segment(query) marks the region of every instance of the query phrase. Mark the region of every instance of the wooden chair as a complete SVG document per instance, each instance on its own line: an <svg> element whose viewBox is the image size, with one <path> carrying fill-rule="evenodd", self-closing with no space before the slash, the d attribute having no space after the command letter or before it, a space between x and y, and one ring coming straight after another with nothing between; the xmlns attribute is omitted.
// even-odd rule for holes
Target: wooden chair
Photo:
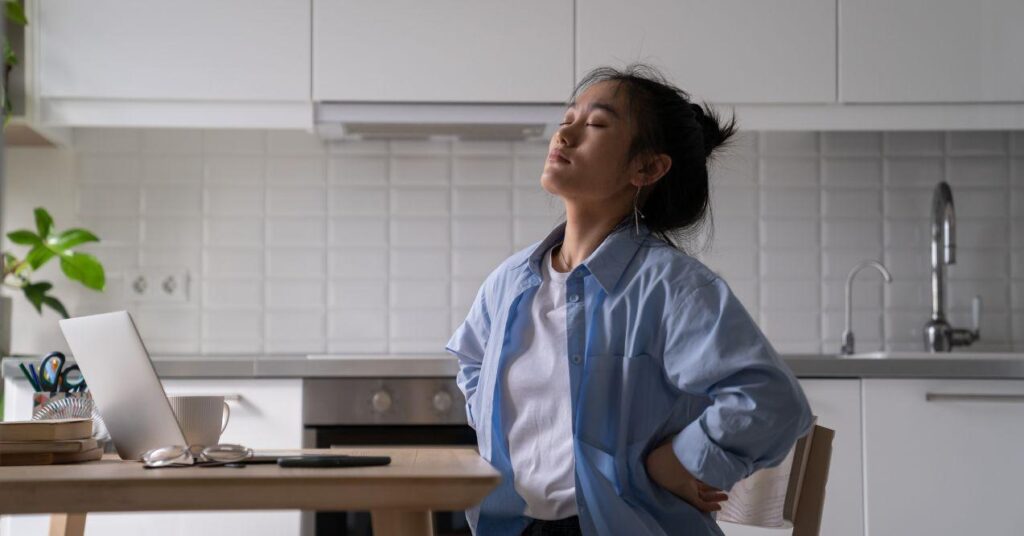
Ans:
<svg viewBox="0 0 1024 536"><path fill-rule="evenodd" d="M815 424L809 433L799 439L785 460L777 466L760 470L739 482L729 492L729 500L725 502L717 517L717 521L768 528L792 528L792 536L819 536L834 434L832 430ZM783 495L782 486L786 489Z"/></svg>

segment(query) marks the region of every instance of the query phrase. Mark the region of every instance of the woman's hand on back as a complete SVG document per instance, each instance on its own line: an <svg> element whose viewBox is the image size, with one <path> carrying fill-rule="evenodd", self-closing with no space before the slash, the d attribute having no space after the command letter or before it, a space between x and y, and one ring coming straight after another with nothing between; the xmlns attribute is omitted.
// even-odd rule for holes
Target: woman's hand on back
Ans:
<svg viewBox="0 0 1024 536"><path fill-rule="evenodd" d="M671 441L662 444L649 453L645 461L645 467L650 478L657 484L704 512L718 511L722 508L719 503L727 500L728 496L721 490L706 484L693 476L680 462L673 451Z"/></svg>

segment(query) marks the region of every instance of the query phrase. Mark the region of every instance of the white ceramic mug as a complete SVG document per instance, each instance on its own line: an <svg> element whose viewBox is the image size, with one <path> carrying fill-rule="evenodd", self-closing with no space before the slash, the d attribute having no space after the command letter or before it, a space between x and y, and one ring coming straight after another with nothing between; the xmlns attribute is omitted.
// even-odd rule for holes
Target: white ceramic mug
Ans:
<svg viewBox="0 0 1024 536"><path fill-rule="evenodd" d="M168 400L184 435L189 447L204 447L218 444L221 435L226 428L230 419L230 408L226 402L224 396L170 396Z"/></svg>

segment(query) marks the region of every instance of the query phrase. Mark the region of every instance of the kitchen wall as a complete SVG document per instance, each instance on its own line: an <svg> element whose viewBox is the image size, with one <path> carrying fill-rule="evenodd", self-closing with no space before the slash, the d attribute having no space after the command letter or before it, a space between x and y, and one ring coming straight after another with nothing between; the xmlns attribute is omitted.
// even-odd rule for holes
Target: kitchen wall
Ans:
<svg viewBox="0 0 1024 536"><path fill-rule="evenodd" d="M74 315L125 308L131 309L151 351L158 354L440 353L487 273L512 252L542 238L562 218L562 203L538 186L547 144L486 142L351 142L327 146L306 133L249 131L89 130L75 132L75 150L9 148L4 230L30 225L32 206L50 207L60 228L81 224L101 235L103 243L90 248L108 267L107 290L100 295L61 281L55 264L46 269ZM958 263L949 269L949 302L952 322L967 327L972 295L983 295L982 348L1024 350L1024 133L977 132L861 133L746 133L713 167L715 239L699 256L725 277L781 352L835 352L843 326L843 287L848 270L863 258L883 260L895 279L885 286L876 271L863 271L855 283L854 326L859 350L920 348L921 330L929 311L929 217L932 186L943 177L953 187L958 219ZM127 289L138 270L179 266L191 273L188 302L162 305L133 302ZM51 312L40 317L19 297L15 298L14 351L37 352L63 345Z"/></svg>

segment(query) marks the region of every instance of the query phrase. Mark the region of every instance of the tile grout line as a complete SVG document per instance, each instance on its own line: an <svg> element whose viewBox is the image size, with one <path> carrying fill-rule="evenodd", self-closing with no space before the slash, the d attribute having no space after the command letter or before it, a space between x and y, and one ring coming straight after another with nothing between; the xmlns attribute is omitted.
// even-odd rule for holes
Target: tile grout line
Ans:
<svg viewBox="0 0 1024 536"><path fill-rule="evenodd" d="M205 138L205 130L201 130L200 135L200 161L201 165L200 184L200 240L199 263L196 271L201 273L206 260L206 245L208 233L207 200L206 192L207 188L207 168ZM194 286L198 311L198 317L199 327L198 331L199 337L198 345L200 354L206 353L206 339L204 318L205 314L205 304L204 293L206 282L205 278L196 276Z"/></svg>
<svg viewBox="0 0 1024 536"><path fill-rule="evenodd" d="M395 162L394 143L391 139L386 141L387 172L385 176L388 202L386 208L385 241L384 247L385 265L384 289L385 293L384 308L384 345L386 352L391 353L392 344L391 340L392 322L391 299L391 280L393 253L392 240L392 223L393 213L392 208L394 199L393 188L393 178L395 170Z"/></svg>
<svg viewBox="0 0 1024 536"><path fill-rule="evenodd" d="M320 318L322 338L318 352L328 353L328 332L331 284L330 269L330 231L331 194L330 177L331 165L330 148L327 142L318 139L324 152L320 156L322 164L322 183L324 204L322 213L323 221L322 227L324 232L322 244L322 266L323 270L322 283L322 313Z"/></svg>
<svg viewBox="0 0 1024 536"><path fill-rule="evenodd" d="M880 192L879 200L881 204L880 211L882 223L879 244L879 260L888 268L889 264L886 255L886 238L889 227L888 208L888 190L887 186L889 170L889 165L887 147L889 139L889 132L881 132L879 152L881 161ZM890 351L890 344L888 340L888 321L887 306L891 299L890 283L883 283L882 290L880 337L883 351Z"/></svg>
<svg viewBox="0 0 1024 536"><path fill-rule="evenodd" d="M261 161L260 170L260 185L263 195L262 228L263 232L261 240L262 244L263 264L261 268L262 276L261 287L261 306L263 331L261 345L264 355L269 354L269 345L270 317L268 309L268 288L270 279L268 269L270 258L268 239L268 227L270 223L269 208L269 202L268 165L269 161L267 157L269 149L268 131L260 131L262 138L262 149L259 156Z"/></svg>
<svg viewBox="0 0 1024 536"><path fill-rule="evenodd" d="M823 131L818 131L816 135L817 141L817 171L816 176L818 192L819 209L817 214L818 218L818 241L817 245L819 253L818 260L818 289L819 293L818 306L818 325L819 329L818 346L819 351L824 353L828 344L825 322L825 258L826 254L825 247L825 225L826 221L825 206L825 191L823 178L825 153L824 147L825 135Z"/></svg>

